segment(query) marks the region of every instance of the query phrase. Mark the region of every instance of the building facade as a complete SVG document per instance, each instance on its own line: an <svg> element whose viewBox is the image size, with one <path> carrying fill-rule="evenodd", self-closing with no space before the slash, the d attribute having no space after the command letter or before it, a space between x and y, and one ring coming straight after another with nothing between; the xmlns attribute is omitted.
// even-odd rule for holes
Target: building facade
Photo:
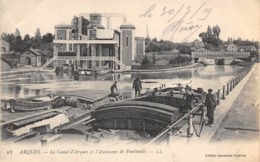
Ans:
<svg viewBox="0 0 260 162"><path fill-rule="evenodd" d="M136 50L135 48L136 54L136 55L141 56L145 55L145 38L143 37L135 37L136 47L135 46Z"/></svg>
<svg viewBox="0 0 260 162"><path fill-rule="evenodd" d="M232 43L228 45L226 51L231 52L237 52L238 50L238 46Z"/></svg>
<svg viewBox="0 0 260 162"><path fill-rule="evenodd" d="M37 49L30 49L20 54L20 66L30 65L36 67L40 67L42 64L43 57L46 57L46 54L41 51Z"/></svg>
<svg viewBox="0 0 260 162"><path fill-rule="evenodd" d="M1 40L0 46L1 50L1 54L10 54L10 44L6 41L2 39Z"/></svg>
<svg viewBox="0 0 260 162"><path fill-rule="evenodd" d="M131 64L134 57L137 53L144 54L144 46L142 49L139 44L137 50L136 46L136 42L140 43L141 39L135 39L135 26L126 22L126 18L124 14L114 13L115 14L101 13L85 13L78 16L79 17L74 17L72 25L64 24L60 24L55 26L55 32L53 60L48 62L54 61L54 65L57 66L61 64L74 64L76 68L93 68L102 66L106 66L113 70L118 70L131 69ZM110 19L114 17L123 17L123 23L116 29L111 29L111 23ZM107 24L105 28L102 24L102 20L105 16ZM143 43L144 45L144 39L142 39Z"/></svg>

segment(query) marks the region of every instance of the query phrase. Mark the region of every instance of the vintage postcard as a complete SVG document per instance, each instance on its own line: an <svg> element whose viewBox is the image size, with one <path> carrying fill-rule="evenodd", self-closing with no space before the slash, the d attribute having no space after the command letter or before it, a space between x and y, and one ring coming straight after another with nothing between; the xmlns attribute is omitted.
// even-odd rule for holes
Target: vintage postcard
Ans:
<svg viewBox="0 0 260 162"><path fill-rule="evenodd" d="M259 0L151 0L4 0L0 0L1 66L0 96L1 102L0 123L1 127L0 162L28 161L109 162L135 161L148 162L256 162L260 162L259 109L259 94L260 4Z"/></svg>

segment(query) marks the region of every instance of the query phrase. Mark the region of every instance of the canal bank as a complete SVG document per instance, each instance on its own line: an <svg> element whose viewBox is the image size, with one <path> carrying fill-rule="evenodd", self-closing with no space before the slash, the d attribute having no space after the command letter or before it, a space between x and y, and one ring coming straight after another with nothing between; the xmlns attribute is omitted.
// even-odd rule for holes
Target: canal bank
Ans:
<svg viewBox="0 0 260 162"><path fill-rule="evenodd" d="M255 102L258 96L257 89L257 81L259 74L259 65L255 64L248 74L235 87L224 100L220 100L220 104L215 111L215 120L212 127L205 126L199 138L193 130L193 135L189 138L187 138L187 130L188 126L183 127L175 134L170 139L170 145L168 145L174 156L174 161L189 162L193 159L202 162L228 162L247 161L254 162L259 161L259 150L260 146L259 139L259 126L257 133L256 126L258 121L259 107L258 103ZM198 117L193 118L194 127L199 131ZM249 130L243 130L240 128L244 128L249 126ZM225 128L236 128L234 129L227 129Z"/></svg>
<svg viewBox="0 0 260 162"><path fill-rule="evenodd" d="M257 86L259 82L259 64L256 68L252 73L248 81L243 88L241 92L236 99L232 105L230 109L214 135L211 140L213 142L231 141L250 140L259 140L259 109L259 86Z"/></svg>
<svg viewBox="0 0 260 162"><path fill-rule="evenodd" d="M37 69L15 69L17 70L6 71L2 72L4 71L1 72L1 77L7 76L10 75L21 74L32 73L37 72Z"/></svg>
<svg viewBox="0 0 260 162"><path fill-rule="evenodd" d="M226 95L224 100L221 100L215 111L215 118L214 123L211 127L207 126L204 126L200 137L196 136L195 131L190 138L187 138L187 133L188 125L186 125L180 129L177 133L172 136L170 140L173 145L177 143L201 144L207 144L211 143L217 139L233 139L236 140L235 135L239 130L233 132L229 132L234 129L229 129L223 136L223 130L228 124L232 123L231 127L241 126L241 123L247 123L243 126L251 126L254 133L250 134L247 138L247 134L243 134L242 131L240 135L244 135L246 139L251 139L251 136L259 136L259 126L257 130L256 128L258 119L257 110L259 114L259 109L255 108L253 110L249 110L250 107L254 107L256 102L254 102L257 97L257 92L256 85L257 79L255 79L255 74L258 74L258 66L256 63L248 73L227 96ZM199 116L195 116L193 119L195 129L199 130L199 124L197 124L200 118ZM229 117L234 115L235 113L237 117ZM245 100L251 101L246 103ZM259 137L257 141L259 142ZM229 142L228 140L225 142ZM248 88L251 87L251 89Z"/></svg>
<svg viewBox="0 0 260 162"><path fill-rule="evenodd" d="M201 66L205 66L203 64L199 63L195 63L195 64L184 66L176 67L172 68L160 69L144 70L142 69L138 70L140 69L132 70L115 70L112 72L117 73L122 73L137 72L161 72L172 71L176 70L187 69L197 67L201 65Z"/></svg>
<svg viewBox="0 0 260 162"><path fill-rule="evenodd" d="M111 72L116 73L121 73L138 72L161 72L172 71L176 70L187 69L197 67L201 65L201 66L203 65L199 63L195 63L195 64L184 66L177 67L173 68L161 69L145 70L114 70ZM34 69L30 68L31 69L25 68L21 68L19 69L12 69L9 71L2 71L1 74L2 77L9 75L22 74L38 72L53 72L55 71L47 70L42 70L39 68L32 68Z"/></svg>

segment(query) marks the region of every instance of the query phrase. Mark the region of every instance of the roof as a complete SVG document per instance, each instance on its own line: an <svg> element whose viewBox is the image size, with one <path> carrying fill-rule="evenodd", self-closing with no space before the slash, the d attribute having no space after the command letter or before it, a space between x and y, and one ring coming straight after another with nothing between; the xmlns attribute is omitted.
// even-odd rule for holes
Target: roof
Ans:
<svg viewBox="0 0 260 162"><path fill-rule="evenodd" d="M244 49L246 51L251 51L252 48L256 48L255 49L257 48L253 45L248 45L244 46L238 46L238 48L239 50Z"/></svg>
<svg viewBox="0 0 260 162"><path fill-rule="evenodd" d="M58 24L54 27L57 28L71 28L73 27L69 24L63 23L59 23L61 24Z"/></svg>
<svg viewBox="0 0 260 162"><path fill-rule="evenodd" d="M37 56L46 56L46 54L42 51L38 49L28 49L28 50L20 54L21 55L26 52L29 52Z"/></svg>
<svg viewBox="0 0 260 162"><path fill-rule="evenodd" d="M237 45L232 42L233 43L228 44L228 48L230 46L235 46L239 47Z"/></svg>
<svg viewBox="0 0 260 162"><path fill-rule="evenodd" d="M105 29L105 28L103 25L99 24L91 24L91 27L97 27L99 29Z"/></svg>
<svg viewBox="0 0 260 162"><path fill-rule="evenodd" d="M121 25L120 28L121 29L136 29L135 26L129 23L125 23Z"/></svg>
<svg viewBox="0 0 260 162"><path fill-rule="evenodd" d="M135 37L135 40L145 40L145 38L143 37Z"/></svg>
<svg viewBox="0 0 260 162"><path fill-rule="evenodd" d="M199 48L194 51L196 52L201 52L210 51L205 49L205 48Z"/></svg>
<svg viewBox="0 0 260 162"><path fill-rule="evenodd" d="M90 16L102 16L101 13L90 13Z"/></svg>
<svg viewBox="0 0 260 162"><path fill-rule="evenodd" d="M9 42L8 42L5 40L1 38L1 45L2 43L6 45L10 45Z"/></svg>

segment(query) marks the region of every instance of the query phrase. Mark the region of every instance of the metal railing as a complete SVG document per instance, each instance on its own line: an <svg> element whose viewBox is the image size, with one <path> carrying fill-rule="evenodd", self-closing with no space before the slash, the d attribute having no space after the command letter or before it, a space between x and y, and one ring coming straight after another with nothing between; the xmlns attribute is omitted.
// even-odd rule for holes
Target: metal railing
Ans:
<svg viewBox="0 0 260 162"><path fill-rule="evenodd" d="M80 56L80 60L96 61L113 61L117 64L120 65L122 70L126 69L126 65L117 59L116 57L112 56ZM58 56L58 59L65 59L63 60L70 59L78 59L75 57L71 57L71 58L67 56Z"/></svg>
<svg viewBox="0 0 260 162"><path fill-rule="evenodd" d="M204 123L205 108L204 107L203 102L202 102L187 113L179 119L170 125L168 126L160 133L147 144L159 143L165 139L165 138L169 138L168 139L172 136L172 131L173 131L175 126L180 123L180 122L186 118L188 118L188 124L187 137L190 137L192 133L192 126L194 126L192 121L192 117L196 115L200 115L201 116L200 120L200 124L201 128L200 129L200 133L201 133ZM254 64L253 63L250 67L244 70L237 76L229 81L228 82L227 84L223 86L222 93L221 95L221 88L217 90L217 91L215 94L217 98L217 104L218 106L220 102L220 98L223 99L225 99L226 96L230 94L230 93L252 69ZM197 136L200 136L200 134L197 134L196 130L194 129ZM197 112L201 110L201 114ZM222 94L222 98L221 97Z"/></svg>
<svg viewBox="0 0 260 162"><path fill-rule="evenodd" d="M253 65L250 66L250 67L242 71L239 75L234 78L233 78L226 83L228 84L223 85L223 87L219 89L218 90L218 91L222 91L221 97L222 95L221 99L225 99L230 93L242 80L251 70L253 67Z"/></svg>
<svg viewBox="0 0 260 162"><path fill-rule="evenodd" d="M188 117L189 118L191 117L189 116L201 109L203 109L203 103L201 103L195 107L179 119L172 124L166 127L168 128L165 129L149 142L148 144L156 143L160 142L167 137L169 133L171 133L175 126L184 119Z"/></svg>
<svg viewBox="0 0 260 162"><path fill-rule="evenodd" d="M51 59L47 61L47 62L40 67L42 69L46 68L49 64L51 64L54 60L52 57Z"/></svg>

